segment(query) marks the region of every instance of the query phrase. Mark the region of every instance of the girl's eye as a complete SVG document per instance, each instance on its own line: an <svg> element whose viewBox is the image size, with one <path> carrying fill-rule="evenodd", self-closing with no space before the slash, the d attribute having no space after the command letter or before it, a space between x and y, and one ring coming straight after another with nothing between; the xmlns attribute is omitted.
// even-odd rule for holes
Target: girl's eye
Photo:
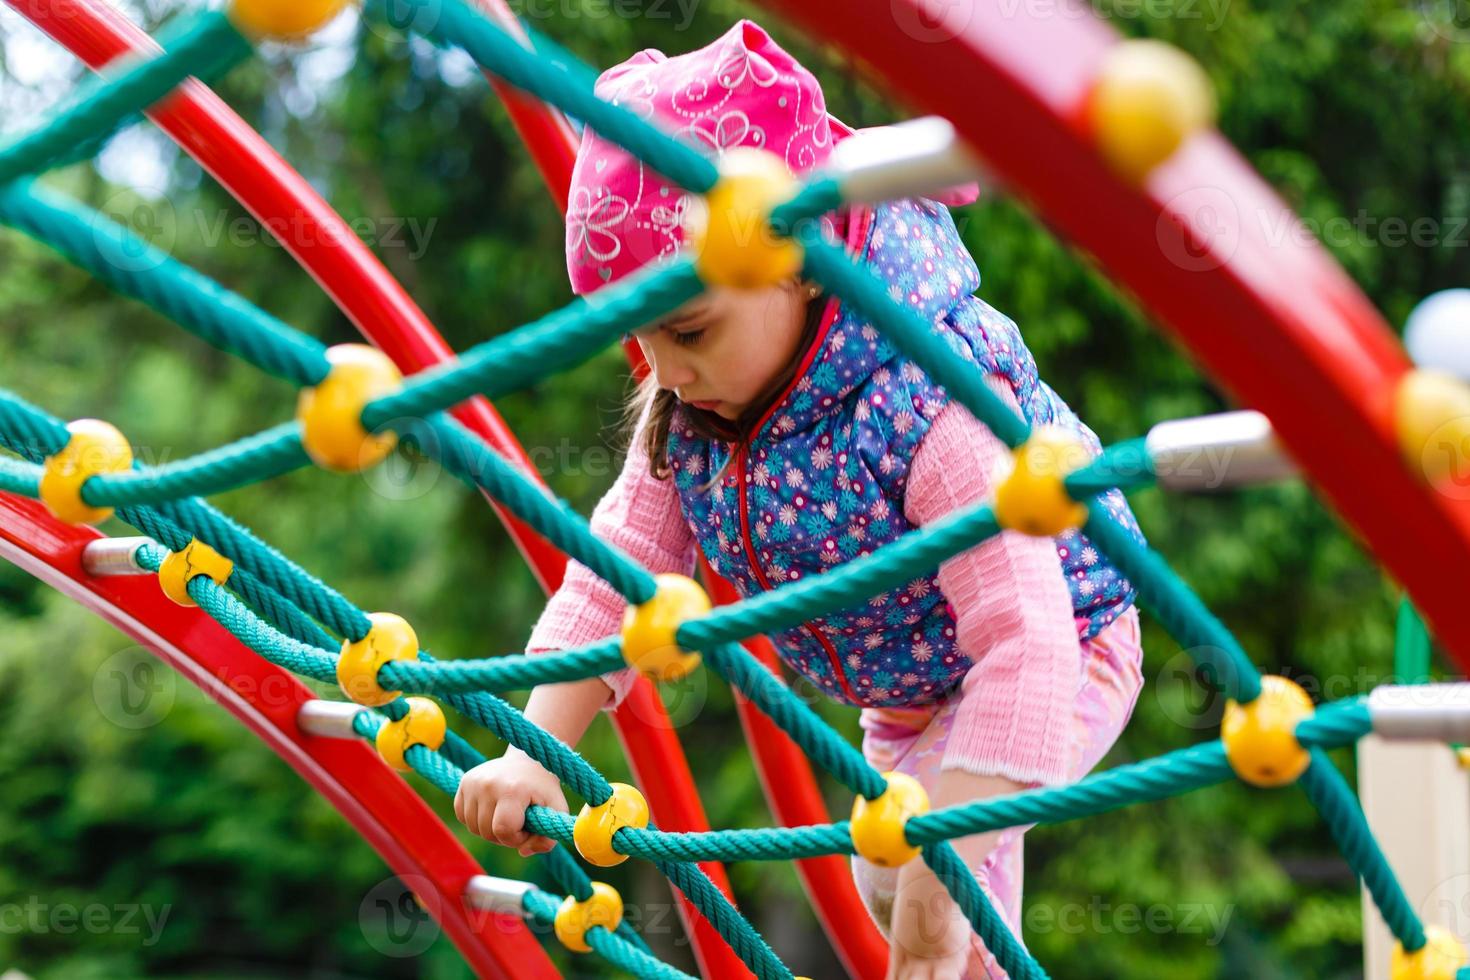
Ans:
<svg viewBox="0 0 1470 980"><path fill-rule="evenodd" d="M676 333L673 335L676 343L687 346L696 344L705 331L704 327L699 329L682 333Z"/></svg>

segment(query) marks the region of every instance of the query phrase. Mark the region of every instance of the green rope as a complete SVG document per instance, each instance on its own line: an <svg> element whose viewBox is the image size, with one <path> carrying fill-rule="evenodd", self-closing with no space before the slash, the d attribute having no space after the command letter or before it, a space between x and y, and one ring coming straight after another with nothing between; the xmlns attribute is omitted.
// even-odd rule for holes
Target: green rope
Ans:
<svg viewBox="0 0 1470 980"><path fill-rule="evenodd" d="M516 87L586 123L602 137L626 149L680 186L702 193L712 187L718 175L714 165L700 150L666 133L626 109L605 102L594 94L595 74L584 63L562 50L565 61L554 62L536 54L535 49L552 50L552 41L536 34L529 49L488 20L480 11L458 0L393 0L408 7L418 7L428 14L421 33L438 43L461 47L478 65ZM383 17L385 0L372 0L364 7L370 16Z"/></svg>
<svg viewBox="0 0 1470 980"><path fill-rule="evenodd" d="M63 423L8 391L0 388L0 442L32 463L38 463L62 449L69 440L70 434Z"/></svg>
<svg viewBox="0 0 1470 980"><path fill-rule="evenodd" d="M196 576L187 582L186 589L198 606L244 644L271 662L288 670L321 681L336 683L335 659L316 649L278 632L265 623L237 598L205 576ZM136 553L140 566L157 573L163 556L158 549L146 548Z"/></svg>
<svg viewBox="0 0 1470 980"><path fill-rule="evenodd" d="M130 230L99 213L26 179L0 189L0 221L28 234L124 295L140 300L222 351L233 353L270 374L301 385L316 385L329 369L323 344L287 325L206 276L177 261Z"/></svg>
<svg viewBox="0 0 1470 980"><path fill-rule="evenodd" d="M0 491L14 493L33 498L39 497L39 487L41 468L34 464L0 457Z"/></svg>
<svg viewBox="0 0 1470 980"><path fill-rule="evenodd" d="M721 606L699 619L682 623L675 634L679 645L686 650L698 650L760 634L772 633L846 607L866 603L871 597L934 571L940 562L991 537L999 531L991 506L981 503L953 513L913 531L867 555L855 558L793 583L744 599L741 603Z"/></svg>
<svg viewBox="0 0 1470 980"><path fill-rule="evenodd" d="M1181 749L1159 757L1101 772L1068 786L1033 789L1001 797L978 800L916 816L906 824L906 837L911 844L926 844L1012 826L1059 822L1103 813L1132 803L1156 801L1233 778L1234 774L1219 740Z"/></svg>
<svg viewBox="0 0 1470 980"><path fill-rule="evenodd" d="M1339 847L1370 894L1389 929L1409 953L1425 946L1426 940L1423 926L1377 843L1358 802L1322 748L1310 748L1311 762L1298 781L1324 818Z"/></svg>
<svg viewBox="0 0 1470 980"><path fill-rule="evenodd" d="M396 661L385 664L378 674L378 682L387 689L432 693L451 691L497 691L521 689L547 683L563 682L597 676L627 666L622 654L620 637L614 636L581 648L536 654L504 656L492 658L429 663L410 661Z"/></svg>
<svg viewBox="0 0 1470 980"><path fill-rule="evenodd" d="M361 419L365 428L371 431L400 419L416 420L479 393L491 398L525 388L541 378L582 363L626 331L663 316L702 292L703 285L686 258L666 268L647 268L588 298L582 298L536 321L471 348L452 361L417 374L396 393L379 398L365 406Z"/></svg>
<svg viewBox="0 0 1470 980"><path fill-rule="evenodd" d="M648 952L634 947L619 934L609 933L604 927L596 926L588 931L585 938L588 946L613 965L636 976L656 980L698 980L658 959ZM562 900L541 890L533 888L525 893L522 900L526 915L539 925L549 929L553 927L555 917Z"/></svg>
<svg viewBox="0 0 1470 980"><path fill-rule="evenodd" d="M1029 426L988 387L974 364L962 360L934 326L892 299L875 273L861 265L839 246L824 239L815 225L800 226L797 237L804 248L804 268L810 277L845 300L906 354L1009 447L1019 446L1029 434Z"/></svg>
<svg viewBox="0 0 1470 980"><path fill-rule="evenodd" d="M424 447L450 471L472 487L484 489L520 518L538 529L549 541L596 573L631 603L640 604L652 598L656 590L653 576L618 548L593 534L587 521L566 503L535 483L452 417L439 413L428 421L436 438Z"/></svg>
<svg viewBox="0 0 1470 980"><path fill-rule="evenodd" d="M678 888L716 929L739 958L762 980L792 980L793 975L744 916L740 914L724 895L696 865L683 862L664 862L654 861L654 865Z"/></svg>
<svg viewBox="0 0 1470 980"><path fill-rule="evenodd" d="M291 472L311 463L300 444L300 424L293 420L236 443L174 463L118 474L99 474L86 481L80 494L84 502L93 506L111 506L172 502L184 497L207 496Z"/></svg>
<svg viewBox="0 0 1470 980"><path fill-rule="evenodd" d="M1009 977L1019 980L1046 980L1047 974L1021 945L984 893L974 877L949 842L925 844L921 852L924 860L954 898L974 929Z"/></svg>
<svg viewBox="0 0 1470 980"><path fill-rule="evenodd" d="M1118 569L1136 587L1140 600L1158 617L1181 646L1212 675L1213 682L1231 698L1242 703L1253 701L1260 694L1260 675L1231 631L1221 623L1157 553L1137 541L1122 528L1105 516L1092 514L1083 531L1113 562Z"/></svg>
<svg viewBox="0 0 1470 980"><path fill-rule="evenodd" d="M256 537L246 528L202 501L180 500L157 505L155 512L178 525L253 572L269 587L289 599L312 617L343 637L355 641L365 637L372 624L365 613L329 586Z"/></svg>
<svg viewBox="0 0 1470 980"><path fill-rule="evenodd" d="M1156 480L1153 458L1147 450L1145 438L1135 438L1108 447L1094 460L1065 477L1064 485L1069 495L1082 502L1088 502L1095 496L1115 488L1125 491L1151 486Z"/></svg>
<svg viewBox="0 0 1470 980"><path fill-rule="evenodd" d="M113 81L94 92L91 97L53 116L47 123L0 149L0 185L43 169L67 155L77 143L111 129L119 120L156 102L190 75L206 80L220 76L253 52L250 42L239 33L222 11L204 12L169 50L139 63L135 63Z"/></svg>
<svg viewBox="0 0 1470 980"><path fill-rule="evenodd" d="M886 780L870 765L859 751L839 735L772 673L740 646L732 643L718 645L709 649L704 658L709 667L735 687L798 743L807 754L851 789L869 799L874 799L886 790Z"/></svg>

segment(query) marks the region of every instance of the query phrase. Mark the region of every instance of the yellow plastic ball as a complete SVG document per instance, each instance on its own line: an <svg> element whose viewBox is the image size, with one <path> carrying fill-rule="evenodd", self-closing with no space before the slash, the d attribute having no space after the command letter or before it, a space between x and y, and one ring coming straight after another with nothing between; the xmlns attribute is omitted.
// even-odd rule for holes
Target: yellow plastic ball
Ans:
<svg viewBox="0 0 1470 980"><path fill-rule="evenodd" d="M622 863L629 856L613 850L612 839L615 833L625 827L647 828L649 820L649 807L644 797L636 787L625 783L613 782L611 796L600 806L584 804L574 823L574 845L579 854L587 861L598 866L609 867Z"/></svg>
<svg viewBox="0 0 1470 980"><path fill-rule="evenodd" d="M707 615L713 606L700 584L685 576L665 572L656 576L657 591L653 598L641 605L630 605L625 612L622 627L622 652L626 661L652 680L674 680L689 674L701 661L700 653L681 650L674 639L679 624Z"/></svg>
<svg viewBox="0 0 1470 980"><path fill-rule="evenodd" d="M1244 705L1232 699L1227 702L1221 725L1221 735L1228 761L1241 779L1256 786L1273 787L1285 785L1295 781L1310 763L1310 754L1297 740L1295 726L1314 715L1314 707L1310 698L1299 685L1287 678L1276 675L1266 675L1261 678L1261 694L1254 700Z"/></svg>
<svg viewBox="0 0 1470 980"><path fill-rule="evenodd" d="M1090 95L1088 114L1094 138L1107 161L1128 180L1140 182L1192 134L1212 124L1215 112L1214 96L1209 80L1198 64L1188 55L1173 46L1157 40L1128 40L1115 45L1104 59Z"/></svg>
<svg viewBox="0 0 1470 980"><path fill-rule="evenodd" d="M96 524L113 514L112 507L93 507L83 502L80 488L92 476L101 473L123 472L131 468L133 460L131 448L123 434L109 423L94 419L79 419L66 424L71 437L63 448L45 460L39 484L39 498L57 519L72 524Z"/></svg>
<svg viewBox="0 0 1470 980"><path fill-rule="evenodd" d="M399 388L403 376L383 351L363 344L345 344L330 347L326 354L331 365L330 374L314 387L303 388L299 395L296 415L302 426L302 446L313 461L324 468L345 472L353 472L373 466L387 456L396 443L396 433L389 431L374 435L367 432L361 424L361 414L366 404Z"/></svg>
<svg viewBox="0 0 1470 980"><path fill-rule="evenodd" d="M412 745L422 745L434 751L442 745L446 735L446 721L438 704L429 698L410 697L406 699L408 711L402 718L388 722L380 727L375 737L375 747L388 766L400 771L409 771L411 767L406 759L406 752Z"/></svg>
<svg viewBox="0 0 1470 980"><path fill-rule="evenodd" d="M688 235L700 279L708 285L750 289L776 285L800 272L804 252L796 241L777 235L769 225L770 210L793 197L799 185L782 161L772 153L752 147L737 147L726 151L720 162L720 179L705 197L705 206L690 213Z"/></svg>
<svg viewBox="0 0 1470 980"><path fill-rule="evenodd" d="M197 606L187 590L188 582L199 575L207 576L222 587L233 571L234 565L232 560L222 555L212 547L196 538L191 540L181 551L168 553L161 564L159 572L159 580L163 591L168 598L182 606Z"/></svg>
<svg viewBox="0 0 1470 980"><path fill-rule="evenodd" d="M373 708L395 700L401 692L384 690L378 683L377 676L379 669L391 660L418 660L419 647L415 632L403 618L391 613L374 612L367 615L373 626L361 641L345 641L336 668L339 685L349 699Z"/></svg>
<svg viewBox="0 0 1470 980"><path fill-rule="evenodd" d="M860 795L855 799L851 816L850 831L855 851L870 863L884 867L895 867L905 864L919 854L920 847L910 844L904 836L905 824L910 817L927 812L930 806L926 791L916 779L904 773L890 771L883 774L887 782L887 789L877 798L871 801Z"/></svg>
<svg viewBox="0 0 1470 980"><path fill-rule="evenodd" d="M1089 515L1086 505L1069 496L1063 483L1067 475L1089 462L1091 458L1078 434L1056 426L1044 426L1033 430L1026 442L1014 451L1012 469L998 485L994 507L997 520L1001 526L1035 536L1054 536L1084 523Z"/></svg>
<svg viewBox="0 0 1470 980"><path fill-rule="evenodd" d="M1456 761L1460 768L1470 770L1470 747L1465 747L1461 746L1455 750Z"/></svg>
<svg viewBox="0 0 1470 980"><path fill-rule="evenodd" d="M591 886L593 893L585 902L579 902L569 894L563 901L554 917L554 930L559 940L569 949L576 952L590 952L591 948L586 941L586 932L599 925L611 932L617 929L623 918L623 902L618 892L611 886L602 882L593 882Z"/></svg>
<svg viewBox="0 0 1470 980"><path fill-rule="evenodd" d="M1402 452L1409 465L1433 483L1451 479L1470 480L1470 385L1446 372L1417 368L1406 373L1399 382L1395 395L1395 424Z"/></svg>
<svg viewBox="0 0 1470 980"><path fill-rule="evenodd" d="M302 39L316 32L333 20L348 4L348 0L230 0L229 15L236 28L249 37L289 41Z"/></svg>
<svg viewBox="0 0 1470 980"><path fill-rule="evenodd" d="M1465 948L1451 932L1442 926L1430 924L1425 926L1426 944L1414 953L1405 953L1401 943L1395 943L1391 958L1390 977L1394 980L1454 980L1459 969L1469 962Z"/></svg>

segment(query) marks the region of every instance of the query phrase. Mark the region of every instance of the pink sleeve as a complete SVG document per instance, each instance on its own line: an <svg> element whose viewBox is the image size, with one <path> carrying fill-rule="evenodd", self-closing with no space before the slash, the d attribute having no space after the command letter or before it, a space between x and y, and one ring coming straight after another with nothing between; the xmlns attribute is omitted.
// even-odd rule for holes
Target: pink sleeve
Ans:
<svg viewBox="0 0 1470 980"><path fill-rule="evenodd" d="M659 480L650 475L647 455L642 446L642 433L647 414L640 418L619 478L596 506L589 522L593 533L617 546L650 571L693 574L695 541L684 519L672 479ZM619 632L627 602L623 597L584 565L574 559L569 561L562 585L546 604L528 639L526 649L528 653L575 648ZM613 692L605 711L618 707L638 678L635 670L629 667L600 675Z"/></svg>
<svg viewBox="0 0 1470 980"><path fill-rule="evenodd" d="M940 564L937 582L956 615L957 644L975 662L961 683L962 695L940 769L960 769L979 775L1000 775L1022 783L1059 784L1069 780L1074 703L1081 676L1081 648L1070 595L1053 539L1031 537L1008 529ZM906 490L905 515L918 526L991 495L995 468L1006 460L1007 447L961 405L954 401L940 412L915 453ZM1008 382L993 373L986 382L1015 411L1020 412Z"/></svg>

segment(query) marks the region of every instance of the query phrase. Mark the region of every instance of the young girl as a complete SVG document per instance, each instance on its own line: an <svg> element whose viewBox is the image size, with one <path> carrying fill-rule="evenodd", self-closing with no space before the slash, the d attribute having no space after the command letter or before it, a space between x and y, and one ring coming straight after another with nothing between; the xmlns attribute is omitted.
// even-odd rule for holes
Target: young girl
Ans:
<svg viewBox="0 0 1470 980"><path fill-rule="evenodd" d="M695 547L746 597L827 570L990 495L996 466L1008 457L1004 445L858 314L809 283L795 280L753 292L716 288L635 334L651 368L631 407L636 423L624 469L591 518L593 529L653 571L694 574ZM1126 725L1141 687L1138 617L1130 584L1076 531L1048 540L1006 531L895 590L772 636L785 662L834 700L860 707L864 754L876 769L908 772L925 786L933 807L1079 779L1097 764ZM817 81L751 21L741 21L707 47L672 59L648 49L600 76L597 93L718 152L740 144L775 152L795 174L817 168L852 130L829 116ZM1098 440L1038 374L1014 323L972 295L980 277L943 203L917 198L842 210L827 229L889 283L892 296L940 327L956 353L975 363L999 398L1034 424L1072 427L1096 454ZM567 223L567 262L574 291L586 295L678 250L689 197L636 159L587 130L576 160ZM1002 971L921 859L887 870L853 858L858 891L892 947L891 977L999 977ZM524 832L524 809L532 803L567 811L558 778L512 747L466 775L455 800L456 814L472 832L530 855L556 843ZM531 652L578 646L618 632L626 603L575 560L527 642ZM539 687L530 695L526 717L574 746L598 710L616 708L636 678L630 667L598 678ZM1019 938L1023 826L955 841L980 885ZM1120 493L1103 498L1107 511L1138 533ZM955 204L974 199L968 187L943 196Z"/></svg>

